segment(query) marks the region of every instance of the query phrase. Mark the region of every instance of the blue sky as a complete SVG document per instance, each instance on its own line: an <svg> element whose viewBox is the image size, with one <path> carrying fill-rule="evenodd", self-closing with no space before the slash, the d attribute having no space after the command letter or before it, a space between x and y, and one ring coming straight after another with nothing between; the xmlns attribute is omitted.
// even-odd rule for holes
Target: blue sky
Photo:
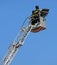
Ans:
<svg viewBox="0 0 57 65"><path fill-rule="evenodd" d="M8 48L13 41L21 27L23 22L27 16L31 15L31 11L33 10L35 5L39 5L40 9L43 8L48 8L50 9L49 14L46 18L47 19L46 23L47 25L47 29L38 33L30 33L30 34L26 40L24 44L20 49L16 56L15 57L12 63L10 64L13 65L57 65L57 28L56 30L57 26L57 0L0 0L0 60L1 60L7 51Z"/></svg>

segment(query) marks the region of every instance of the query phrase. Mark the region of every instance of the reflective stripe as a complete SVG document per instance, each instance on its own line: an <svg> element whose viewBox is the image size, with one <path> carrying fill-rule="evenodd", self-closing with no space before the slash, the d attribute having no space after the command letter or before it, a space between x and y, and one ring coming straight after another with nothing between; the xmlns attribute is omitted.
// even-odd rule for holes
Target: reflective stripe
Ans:
<svg viewBox="0 0 57 65"><path fill-rule="evenodd" d="M40 10L35 10L34 14L35 13L39 13Z"/></svg>

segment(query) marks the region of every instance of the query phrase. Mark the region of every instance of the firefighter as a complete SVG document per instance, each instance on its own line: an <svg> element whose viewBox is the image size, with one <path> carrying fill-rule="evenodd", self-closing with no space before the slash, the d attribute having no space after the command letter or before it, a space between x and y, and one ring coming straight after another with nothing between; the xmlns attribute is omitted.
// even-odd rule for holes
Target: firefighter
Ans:
<svg viewBox="0 0 57 65"><path fill-rule="evenodd" d="M34 23L37 23L34 12L35 12L33 9L31 19L31 24L34 25L36 24Z"/></svg>
<svg viewBox="0 0 57 65"><path fill-rule="evenodd" d="M40 14L39 6L35 6L36 9L32 11L31 21L33 22L31 22L33 26L34 25L36 24L34 23L40 22L40 20L39 15L40 17L39 12Z"/></svg>
<svg viewBox="0 0 57 65"><path fill-rule="evenodd" d="M40 11L39 6L35 6L35 10L36 9L34 13L35 15L36 20L39 22L40 22Z"/></svg>

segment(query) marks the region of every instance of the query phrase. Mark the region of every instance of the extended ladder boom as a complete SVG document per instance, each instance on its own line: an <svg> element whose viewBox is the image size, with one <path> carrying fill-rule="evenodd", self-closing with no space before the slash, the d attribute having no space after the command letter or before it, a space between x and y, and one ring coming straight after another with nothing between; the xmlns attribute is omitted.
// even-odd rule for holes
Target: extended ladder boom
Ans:
<svg viewBox="0 0 57 65"><path fill-rule="evenodd" d="M30 26L29 24L26 28L22 28L21 33L20 31L21 35L20 36L18 35L16 39L16 41L15 39L13 43L9 48L7 54L5 56L2 61L2 65L10 65L11 62L19 49L23 44L26 38L30 32L32 28L31 24Z"/></svg>

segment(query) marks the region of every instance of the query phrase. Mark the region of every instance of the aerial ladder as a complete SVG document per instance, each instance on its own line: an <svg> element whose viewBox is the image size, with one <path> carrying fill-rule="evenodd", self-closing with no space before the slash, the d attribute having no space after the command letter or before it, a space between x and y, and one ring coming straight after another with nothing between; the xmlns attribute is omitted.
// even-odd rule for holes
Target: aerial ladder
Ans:
<svg viewBox="0 0 57 65"><path fill-rule="evenodd" d="M31 22L31 18L29 16L29 22L26 22L29 24L25 25L23 24L21 29L13 42L8 49L8 50L1 62L1 65L10 65L10 64L14 58L19 49L23 44L25 40L29 34L31 32L35 32L33 33L38 32L42 30L46 29L46 18L45 18L48 13L49 10L47 9L42 9L41 12L41 16L39 17L40 19L40 23L37 22L34 26ZM45 17L42 16L46 15L45 16Z"/></svg>

